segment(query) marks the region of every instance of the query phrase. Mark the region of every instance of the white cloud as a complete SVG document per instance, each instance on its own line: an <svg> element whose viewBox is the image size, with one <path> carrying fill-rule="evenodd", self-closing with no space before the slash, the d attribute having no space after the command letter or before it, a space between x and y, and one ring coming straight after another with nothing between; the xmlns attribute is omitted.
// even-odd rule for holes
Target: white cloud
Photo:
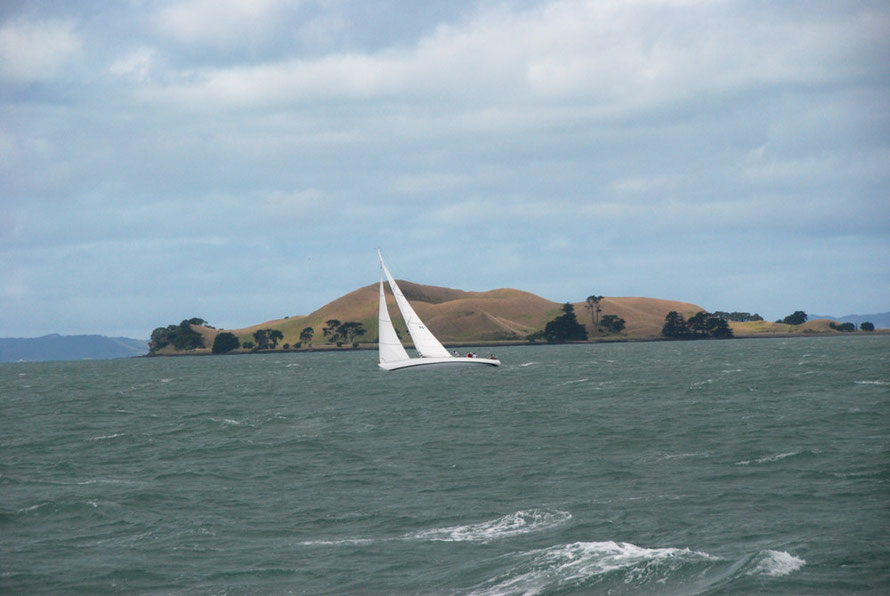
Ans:
<svg viewBox="0 0 890 596"><path fill-rule="evenodd" d="M476 1L458 9L407 9L408 3L388 2L381 15L358 0L247 1L166 0L124 3L98 13L71 3L72 21L19 20L0 21L0 82L50 82L64 73L64 85L28 85L5 96L0 136L0 199L15 221L0 224L11 266L46 273L8 286L7 295L60 296L59 280L87 278L78 291L88 304L95 284L86 259L66 259L67 244L97 240L90 254L102 274L111 263L126 269L133 286L174 309L209 295L169 295L169 287L144 281L197 270L238 280L224 299L242 311L239 323L256 322L294 301L294 312L306 312L366 281L354 260L377 243L432 282L483 289L511 285L563 300L587 296L590 279L611 291L708 302L709 287L727 279L741 311L771 290L764 285L739 288L723 271L754 267L779 270L785 253L808 256L795 264L813 278L844 277L844 296L887 296L886 275L845 276L861 261L886 265L887 231L886 187L890 170L887 105L889 11L876 3L799 5L725 2ZM260 299L237 293L290 266L292 289ZM840 258L812 257L811 245L833 246L845 235L850 247ZM812 282L795 282L777 300L810 293ZM115 244L130 242L142 249L114 262ZM465 250L487 255L476 267L460 266ZM189 244L191 238L225 238L227 243ZM822 296L841 295L838 285L825 285ZM57 246L52 259L34 247ZM24 320L25 300L11 317ZM416 19L391 23L403 11ZM151 325L167 318L147 311Z"/></svg>
<svg viewBox="0 0 890 596"><path fill-rule="evenodd" d="M115 76L131 80L137 83L143 83L148 81L155 66L158 60L158 51L152 48L142 47L131 52L117 59L108 67L108 71Z"/></svg>
<svg viewBox="0 0 890 596"><path fill-rule="evenodd" d="M176 86L155 89L155 96L168 101L256 108L300 102L390 100L411 104L431 101L447 112L462 112L481 104L507 111L520 104L527 110L545 105L574 106L574 113L601 119L684 102L695 102L779 84L823 85L850 76L846 63L882 43L875 38L873 23L857 16L839 15L838 22L752 12L746 15L718 3L683 3L679 6L654 0L630 3L558 1L524 12L512 12L505 4L484 10L464 25L442 25L412 46L373 53L335 52L315 58L288 58L255 65L191 70ZM255 27L273 27L282 2L226 2L220 7L209 0L193 0L164 10L168 30L184 41L244 38Z"/></svg>
<svg viewBox="0 0 890 596"><path fill-rule="evenodd" d="M218 48L237 47L257 41L282 24L279 19L283 11L298 7L298 0L186 0L163 8L156 16L157 25L163 34L184 45L208 46Z"/></svg>
<svg viewBox="0 0 890 596"><path fill-rule="evenodd" d="M83 51L83 42L72 21L35 21L19 20L6 23L0 30L0 78L14 83L23 84L50 80L56 77L64 66L78 59Z"/></svg>

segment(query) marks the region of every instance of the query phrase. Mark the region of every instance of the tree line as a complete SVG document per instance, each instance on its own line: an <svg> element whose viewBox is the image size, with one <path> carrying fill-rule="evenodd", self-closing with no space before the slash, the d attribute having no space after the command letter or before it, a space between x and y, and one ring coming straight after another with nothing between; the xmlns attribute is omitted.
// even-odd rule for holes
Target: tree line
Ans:
<svg viewBox="0 0 890 596"><path fill-rule="evenodd" d="M165 327L159 327L154 330L150 336L149 349L151 354L167 346L172 344L176 350L185 351L197 349L205 347L203 337L196 331L192 329L192 325L196 325L210 327L204 319L196 317L184 320L178 325L172 324Z"/></svg>
<svg viewBox="0 0 890 596"><path fill-rule="evenodd" d="M674 339L728 339L734 336L732 330L729 326L727 320L715 314L701 311L691 316L688 320L676 311L670 311L666 316L661 333L663 337Z"/></svg>
<svg viewBox="0 0 890 596"><path fill-rule="evenodd" d="M283 333L276 329L266 328L255 331L252 335L253 341L248 340L240 343L236 335L229 332L222 332L215 337L212 353L227 353L240 348L253 351L272 350L277 349L279 342L284 339ZM355 340L366 333L362 323L351 321L344 322L334 319L329 319L322 331L328 343L335 344L339 347L347 342L352 343L354 348L358 345ZM282 349L287 350L292 348L299 349L305 345L311 347L315 332L314 328L307 326L300 332L299 341L292 346L288 343L283 344Z"/></svg>
<svg viewBox="0 0 890 596"><path fill-rule="evenodd" d="M590 338L588 332L584 325L578 322L574 307L571 303L567 302L562 306L562 314L557 316L546 324L544 329L528 335L526 339L531 343L539 339L543 339L550 343L565 343L571 341L586 341ZM594 295L587 298L586 307L590 313L593 328L596 333L617 334L624 330L626 323L624 319L612 314L601 315L602 311L601 302L604 297Z"/></svg>
<svg viewBox="0 0 890 596"><path fill-rule="evenodd" d="M206 347L202 335L191 327L200 326L214 328L201 318L184 319L181 323L157 328L152 332L149 345L150 353L155 353L171 344L177 351L190 351ZM269 328L264 328L253 332L252 339L241 342L233 332L222 331L215 336L211 350L214 354L221 354L240 349L256 351L277 349L280 341L285 338L281 330ZM353 321L342 322L335 319L329 319L322 330L327 342L340 346L348 342L357 347L356 340L367 333L362 323ZM299 340L293 347L298 349L304 345L311 346L316 331L307 325L300 333ZM292 345L285 343L282 347L287 351Z"/></svg>

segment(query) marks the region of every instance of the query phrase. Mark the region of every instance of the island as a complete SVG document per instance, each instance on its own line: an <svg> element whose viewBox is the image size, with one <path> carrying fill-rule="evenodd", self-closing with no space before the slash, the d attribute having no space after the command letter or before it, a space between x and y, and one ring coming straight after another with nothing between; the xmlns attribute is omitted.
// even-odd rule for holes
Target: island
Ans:
<svg viewBox="0 0 890 596"><path fill-rule="evenodd" d="M656 298L590 296L583 302L560 304L528 292L510 288L476 292L420 284L399 280L403 292L432 331L447 346L491 346L527 343L601 342L706 339L847 333L856 330L837 325L830 319L807 320L806 314L799 310L782 321L770 322L755 314L717 311L712 314L696 304ZM306 351L375 348L377 340L378 285L372 284L349 293L306 315L284 317L237 329L217 329L198 316L156 328L151 335L149 355L226 354L277 351ZM400 337L409 339L404 321L394 316L393 322Z"/></svg>

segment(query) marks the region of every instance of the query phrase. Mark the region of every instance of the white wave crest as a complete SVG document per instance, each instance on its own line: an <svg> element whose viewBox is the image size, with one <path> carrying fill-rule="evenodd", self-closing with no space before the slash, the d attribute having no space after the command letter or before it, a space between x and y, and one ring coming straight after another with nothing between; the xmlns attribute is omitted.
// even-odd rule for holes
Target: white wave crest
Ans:
<svg viewBox="0 0 890 596"><path fill-rule="evenodd" d="M537 362L533 361L529 362L527 362L520 365L520 367L526 367L531 366L537 364Z"/></svg>
<svg viewBox="0 0 890 596"><path fill-rule="evenodd" d="M367 545L379 542L381 540L357 538L345 538L347 539L331 540L316 540L304 541L299 544L304 546L331 546L354 545Z"/></svg>
<svg viewBox="0 0 890 596"><path fill-rule="evenodd" d="M119 437L124 435L124 433L116 433L114 434L91 437L87 440L92 441L97 441L110 439Z"/></svg>
<svg viewBox="0 0 890 596"><path fill-rule="evenodd" d="M753 460L744 460L736 463L735 465L743 465L771 463L777 461L800 454L802 452L796 451L791 452L782 453Z"/></svg>
<svg viewBox="0 0 890 596"><path fill-rule="evenodd" d="M767 550L759 553L759 559L755 567L747 574L752 575L764 575L772 577L779 577L787 575L799 569L805 565L806 561L787 552L781 551Z"/></svg>
<svg viewBox="0 0 890 596"><path fill-rule="evenodd" d="M212 417L209 419L213 422L221 424L223 427L234 426L242 426L249 423L245 420L241 421L235 419L225 418L216 418Z"/></svg>
<svg viewBox="0 0 890 596"><path fill-rule="evenodd" d="M864 385L872 385L883 386L888 384L887 382L880 380L863 380L861 381L855 381L855 384Z"/></svg>
<svg viewBox="0 0 890 596"><path fill-rule="evenodd" d="M488 542L499 539L548 529L559 525L571 519L571 514L565 511L532 509L519 511L496 519L476 524L464 525L425 530L408 534L405 538L421 540L453 542Z"/></svg>
<svg viewBox="0 0 890 596"><path fill-rule="evenodd" d="M586 585L595 582L609 574L621 573L623 584L636 584L647 581L663 581L675 570L690 563L709 562L717 559L706 553L674 548L644 548L628 543L608 542L580 542L522 553L523 561L502 575L473 589L471 595L498 595L515 594L532 595Z"/></svg>

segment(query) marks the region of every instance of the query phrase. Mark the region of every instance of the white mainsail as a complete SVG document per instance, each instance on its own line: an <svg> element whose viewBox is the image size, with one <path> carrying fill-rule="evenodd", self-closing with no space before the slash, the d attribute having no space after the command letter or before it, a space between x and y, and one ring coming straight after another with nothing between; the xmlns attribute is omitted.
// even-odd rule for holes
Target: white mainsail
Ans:
<svg viewBox="0 0 890 596"><path fill-rule="evenodd" d="M448 358L452 356L448 351L425 326L422 321L417 315L391 275L382 258L382 254L378 250L381 266L394 295L399 309L408 327L408 331L419 354L424 358ZM381 314L385 308L385 301L381 309Z"/></svg>

